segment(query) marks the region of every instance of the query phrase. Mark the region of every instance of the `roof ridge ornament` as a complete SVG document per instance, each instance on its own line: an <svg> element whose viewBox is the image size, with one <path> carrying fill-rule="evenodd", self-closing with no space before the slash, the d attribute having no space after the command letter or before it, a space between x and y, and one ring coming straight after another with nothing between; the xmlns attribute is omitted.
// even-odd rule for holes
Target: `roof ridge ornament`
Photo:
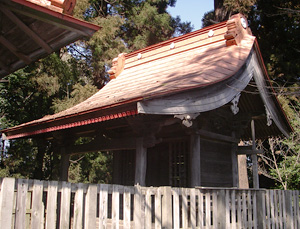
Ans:
<svg viewBox="0 0 300 229"><path fill-rule="evenodd" d="M112 61L112 66L110 70L108 72L110 79L114 79L121 74L121 73L124 69L125 61L125 54L127 53L122 53L117 56L119 57L114 58Z"/></svg>
<svg viewBox="0 0 300 229"><path fill-rule="evenodd" d="M241 40L243 39L246 34L251 35L253 34L248 26L248 23L246 18L244 15L240 14L235 14L237 15L234 15L228 20L226 24L227 28L227 32L225 33L224 37L226 40L226 46L236 45L240 44Z"/></svg>

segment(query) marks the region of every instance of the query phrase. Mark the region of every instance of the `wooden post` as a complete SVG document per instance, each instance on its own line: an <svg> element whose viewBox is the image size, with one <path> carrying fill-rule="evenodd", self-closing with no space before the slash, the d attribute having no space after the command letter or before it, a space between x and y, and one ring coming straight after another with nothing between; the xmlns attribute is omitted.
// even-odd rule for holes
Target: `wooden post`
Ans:
<svg viewBox="0 0 300 229"><path fill-rule="evenodd" d="M60 171L60 181L68 181L68 177L69 161L70 156L71 155L67 154L66 148L65 147L61 147L60 151L61 153Z"/></svg>
<svg viewBox="0 0 300 229"><path fill-rule="evenodd" d="M258 169L257 156L256 154L252 154L251 156L252 160L252 164L253 164L252 168L253 176L253 188L255 189L259 189L259 184ZM251 122L252 144L252 150L254 153L256 149L255 138L255 124L253 119Z"/></svg>
<svg viewBox="0 0 300 229"><path fill-rule="evenodd" d="M236 143L232 143L231 155L232 171L232 186L235 187L239 187L239 177L238 164L237 147L238 147ZM235 137L235 133L233 131L232 136L233 137Z"/></svg>
<svg viewBox="0 0 300 229"><path fill-rule="evenodd" d="M139 184L141 186L146 186L146 176L147 158L147 149L144 147L143 142L143 138L137 138L136 141L136 154L135 173L135 184Z"/></svg>
<svg viewBox="0 0 300 229"><path fill-rule="evenodd" d="M201 184L201 178L200 159L200 135L198 134L192 134L190 138L191 139L190 144L191 148L190 157L190 172L191 176L190 185L191 187L200 186Z"/></svg>

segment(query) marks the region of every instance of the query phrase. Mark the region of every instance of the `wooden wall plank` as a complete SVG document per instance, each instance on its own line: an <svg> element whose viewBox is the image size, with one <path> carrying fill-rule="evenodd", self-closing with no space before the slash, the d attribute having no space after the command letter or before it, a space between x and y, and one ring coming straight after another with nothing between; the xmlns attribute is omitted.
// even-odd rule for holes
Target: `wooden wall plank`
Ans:
<svg viewBox="0 0 300 229"><path fill-rule="evenodd" d="M45 228L48 229L55 229L56 227L57 218L56 214L57 206L57 200L58 186L58 182L56 181L48 181L47 202L46 217Z"/></svg>
<svg viewBox="0 0 300 229"><path fill-rule="evenodd" d="M107 220L108 202L108 185L106 184L100 184L99 199L99 229L105 229L107 224Z"/></svg>
<svg viewBox="0 0 300 229"><path fill-rule="evenodd" d="M97 202L97 185L91 184L89 184L88 187L86 196L85 201L85 220L84 227L85 229L96 228L96 220Z"/></svg>
<svg viewBox="0 0 300 229"><path fill-rule="evenodd" d="M15 186L15 179L13 178L3 178L1 185L0 196L0 224L1 228L11 228L12 222L13 203L14 194Z"/></svg>
<svg viewBox="0 0 300 229"><path fill-rule="evenodd" d="M61 229L65 229L69 228L70 214L70 209L71 191L71 183L69 183L64 181L60 184L62 184L61 193L61 204L60 209L61 207L60 214L60 220L59 224Z"/></svg>
<svg viewBox="0 0 300 229"><path fill-rule="evenodd" d="M73 222L73 229L82 229L83 227L83 207L84 209L83 202L84 204L83 199L84 192L83 189L83 185L82 183L78 183L77 185L77 189L75 193L74 204Z"/></svg>
<svg viewBox="0 0 300 229"><path fill-rule="evenodd" d="M26 179L18 179L17 182L17 192L16 207L15 224L15 228L21 229L26 228L26 202L28 187L28 180Z"/></svg>

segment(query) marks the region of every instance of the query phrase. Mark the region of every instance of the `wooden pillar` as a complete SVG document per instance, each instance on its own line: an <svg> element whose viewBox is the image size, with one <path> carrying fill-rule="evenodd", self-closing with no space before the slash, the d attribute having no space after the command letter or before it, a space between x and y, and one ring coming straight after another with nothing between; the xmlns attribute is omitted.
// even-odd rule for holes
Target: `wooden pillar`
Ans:
<svg viewBox="0 0 300 229"><path fill-rule="evenodd" d="M136 154L135 173L135 184L139 184L141 186L146 186L146 178L147 160L147 150L144 146L143 142L144 142L142 137L136 139Z"/></svg>
<svg viewBox="0 0 300 229"><path fill-rule="evenodd" d="M237 143L232 143L231 154L232 171L232 186L234 187L238 187L239 185L239 177L238 164L237 147L238 147ZM235 134L233 131L232 137L234 137L235 139Z"/></svg>
<svg viewBox="0 0 300 229"><path fill-rule="evenodd" d="M200 135L198 134L191 134L190 141L190 164L190 172L191 176L190 181L190 185L191 187L200 186L201 184L201 178L200 159Z"/></svg>
<svg viewBox="0 0 300 229"><path fill-rule="evenodd" d="M258 169L257 156L256 154L252 154L251 156L252 160L252 164L253 182L253 188L258 189L259 189L259 184ZM254 152L256 151L255 134L255 123L253 119L251 122L252 144L252 151Z"/></svg>
<svg viewBox="0 0 300 229"><path fill-rule="evenodd" d="M68 154L67 153L66 147L62 146L61 145L60 151L61 155L60 170L60 181L68 181L68 177L69 161L70 155Z"/></svg>

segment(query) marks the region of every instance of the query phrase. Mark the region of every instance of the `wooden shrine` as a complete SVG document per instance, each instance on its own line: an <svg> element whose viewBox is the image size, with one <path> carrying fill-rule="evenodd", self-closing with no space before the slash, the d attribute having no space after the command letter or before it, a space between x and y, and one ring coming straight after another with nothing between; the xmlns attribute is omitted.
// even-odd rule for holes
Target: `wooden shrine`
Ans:
<svg viewBox="0 0 300 229"><path fill-rule="evenodd" d="M113 183L128 185L139 184L143 186L166 186L193 187L197 186L216 187L239 187L238 166L238 154L251 154L255 162L257 152L254 146L238 146L240 140L253 140L281 134L288 135L292 130L286 117L274 93L261 56L256 38L252 35L244 15L236 14L227 21L127 54L120 54L113 62L113 67L109 72L111 79L102 89L85 101L65 111L2 131L8 139L35 137L44 138L55 142L59 145L62 156L61 167L61 180L67 180L69 155L100 151L112 151L114 160ZM92 138L91 142L83 145L74 145L74 140L83 136ZM259 188L257 172L254 178L254 187Z"/></svg>

